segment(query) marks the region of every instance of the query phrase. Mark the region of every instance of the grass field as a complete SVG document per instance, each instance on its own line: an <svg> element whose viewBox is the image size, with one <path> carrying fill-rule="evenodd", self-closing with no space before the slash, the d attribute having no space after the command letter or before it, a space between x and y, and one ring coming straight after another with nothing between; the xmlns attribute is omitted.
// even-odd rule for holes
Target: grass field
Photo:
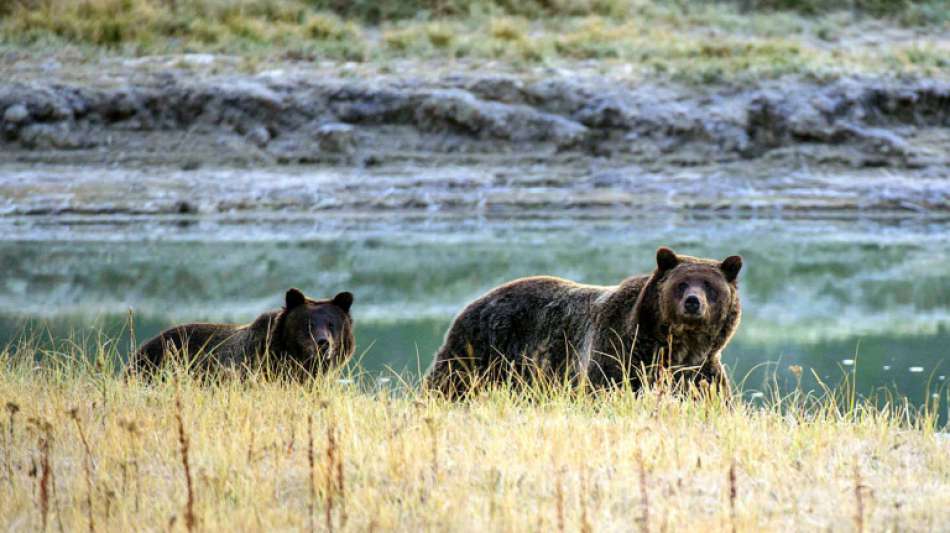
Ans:
<svg viewBox="0 0 950 533"><path fill-rule="evenodd" d="M73 50L86 60L101 54L131 56L174 53L211 52L274 60L383 62L404 58L447 61L493 61L516 65L551 65L596 60L614 68L631 68L641 73L705 82L742 77L769 78L793 73L819 77L844 73L873 73L944 74L950 69L948 35L950 0L860 0L844 4L827 0L750 0L730 3L693 0L572 0L513 2L505 0L409 0L378 2L319 0L80 0L6 0L0 3L0 42L3 50L43 54Z"/></svg>
<svg viewBox="0 0 950 533"><path fill-rule="evenodd" d="M154 530L519 531L782 531L807 529L893 531L940 529L950 518L950 442L937 433L933 415L898 402L883 406L856 398L849 386L820 395L768 394L763 406L740 403L731 409L718 399L685 400L655 388L640 394L620 391L606 395L573 397L563 390L534 390L522 395L499 389L466 403L454 404L419 394L396 379L387 387L363 387L339 382L336 376L305 385L255 380L201 385L183 376L153 385L119 378L108 358L116 347L104 342L97 353L39 353L30 345L8 348L0 358L0 436L0 528L5 530L104 531Z"/></svg>

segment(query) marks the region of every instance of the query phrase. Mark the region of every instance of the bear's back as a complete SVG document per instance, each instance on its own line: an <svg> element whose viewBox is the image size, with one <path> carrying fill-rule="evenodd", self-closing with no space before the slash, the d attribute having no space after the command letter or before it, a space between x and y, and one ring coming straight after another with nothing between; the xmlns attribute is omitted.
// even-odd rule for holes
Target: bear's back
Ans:
<svg viewBox="0 0 950 533"><path fill-rule="evenodd" d="M218 362L234 364L240 363L245 351L251 347L247 345L249 329L245 326L232 324L206 323L192 323L172 327L162 332L142 345L136 354L131 365L135 371L155 371L163 365L167 356L171 354L185 358L193 365L207 367L211 356Z"/></svg>

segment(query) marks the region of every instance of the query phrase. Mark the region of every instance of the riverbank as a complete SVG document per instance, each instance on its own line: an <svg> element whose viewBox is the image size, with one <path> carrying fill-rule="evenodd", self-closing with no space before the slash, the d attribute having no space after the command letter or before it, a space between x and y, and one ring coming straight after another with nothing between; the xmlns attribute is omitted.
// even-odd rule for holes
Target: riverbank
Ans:
<svg viewBox="0 0 950 533"><path fill-rule="evenodd" d="M298 211L460 210L485 212L605 208L754 212L758 210L945 213L950 202L950 31L945 0L852 3L847 11L823 0L778 0L739 2L609 0L517 3L471 0L356 3L251 0L179 2L91 0L80 3L47 0L31 9L26 3L6 6L0 29L0 68L9 82L0 91L0 212L9 215L136 214L210 214L267 210Z"/></svg>
<svg viewBox="0 0 950 533"><path fill-rule="evenodd" d="M110 143L143 131L174 130L188 133L187 142L157 146L152 153L206 150L187 165L215 161L202 126L224 126L219 133L236 132L279 163L336 159L335 155L303 152L292 137L305 123L311 126L307 140L347 149L352 137L364 138L362 125L413 126L422 133L453 133L503 142L500 151L535 152L530 143L546 142L559 150L587 150L601 156L625 152L626 145L652 140L659 157L684 145L707 142L726 158L756 156L791 143L858 144L878 157L845 157L851 165L936 165L917 149L943 156L946 139L921 139L891 127L893 122L917 128L947 126L947 85L950 81L950 19L947 0L855 0L845 9L828 0L750 0L732 3L697 0L575 0L511 2L495 0L410 0L345 3L317 0L200 0L184 3L161 0L45 0L0 5L0 66L9 85L0 95L4 141L32 149L77 149L111 146L117 151L141 152L134 144ZM472 150L464 140L423 137L390 148L440 152ZM712 153L692 153L678 162L692 166L708 160ZM103 136L101 124L119 131ZM248 148L253 163L262 155ZM345 132L338 123L357 127Z"/></svg>
<svg viewBox="0 0 950 533"><path fill-rule="evenodd" d="M4 403L0 514L3 528L47 528L112 530L186 528L190 521L204 530L277 529L511 531L564 530L656 530L776 531L800 528L876 530L929 530L949 519L950 444L926 420L896 406L884 411L862 400L850 403L847 389L827 398L804 398L798 393L768 400L764 406L741 404L731 411L716 400L684 401L660 392L574 398L557 391L537 392L532 402L501 391L462 405L397 391L368 393L330 379L308 386L254 382L200 386L187 380L147 386L113 377L105 365L78 365L75 359L31 369L6 352L0 374L0 398Z"/></svg>
<svg viewBox="0 0 950 533"><path fill-rule="evenodd" d="M387 209L653 207L659 203L686 209L736 209L944 211L950 203L950 80L844 77L824 82L796 78L702 87L644 80L582 68L568 71L538 67L526 71L477 74L457 64L430 70L425 62L410 62L397 74L365 71L363 66L281 63L253 75L235 71L232 57L203 55L106 60L92 65L68 66L54 62L44 71L29 62L0 93L3 139L0 160L5 214L224 212L268 207L302 210L345 209ZM133 177L138 185L131 197L122 183Z"/></svg>

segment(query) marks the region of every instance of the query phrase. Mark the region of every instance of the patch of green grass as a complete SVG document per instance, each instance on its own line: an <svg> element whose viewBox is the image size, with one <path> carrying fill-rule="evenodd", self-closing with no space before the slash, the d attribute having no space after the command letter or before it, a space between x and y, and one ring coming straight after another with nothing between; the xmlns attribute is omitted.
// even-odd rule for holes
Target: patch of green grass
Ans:
<svg viewBox="0 0 950 533"><path fill-rule="evenodd" d="M418 18L466 17L479 14L505 14L536 18L555 16L582 16L590 14L609 16L623 16L634 2L630 0L385 0L381 1L363 0L346 1L340 0L309 0L309 4L317 9L336 12L343 16L375 23L387 21Z"/></svg>
<svg viewBox="0 0 950 533"><path fill-rule="evenodd" d="M911 70L931 75L939 75L950 71L950 46L941 46L925 43L915 43L893 49L882 58L885 64L896 71L904 71Z"/></svg>
<svg viewBox="0 0 950 533"><path fill-rule="evenodd" d="M698 0L448 0L366 1L306 0L14 0L2 4L6 14L0 22L0 45L44 51L68 45L121 54L216 52L280 56L284 58L377 61L399 58L438 59L465 57L502 60L515 64L549 63L592 60L621 62L639 72L667 74L699 82L800 73L823 75L829 71L882 72L896 67L899 73L945 73L949 69L939 55L945 50L938 24L946 23L950 0L888 2L884 0L857 1L854 10L836 10L829 0L793 0L718 2ZM880 61L880 47L858 41L856 11L864 16L884 16L895 29L900 23L933 24L935 37L918 39L917 50L885 52L886 60Z"/></svg>
<svg viewBox="0 0 950 533"><path fill-rule="evenodd" d="M627 29L623 26L611 26L598 16L583 21L577 29L556 37L554 41L556 50L560 55L580 59L603 58L616 58L621 56L621 48L625 42L624 35Z"/></svg>
<svg viewBox="0 0 950 533"><path fill-rule="evenodd" d="M407 28L398 28L384 31L382 37L382 41L388 50L392 51L398 54L411 53L420 53L425 51L428 47L428 42L424 33L412 26Z"/></svg>
<svg viewBox="0 0 950 533"><path fill-rule="evenodd" d="M436 48L441 49L445 49L451 47L455 40L455 34L450 27L442 23L433 23L426 25L425 30L426 35L431 45Z"/></svg>
<svg viewBox="0 0 950 533"><path fill-rule="evenodd" d="M821 14L843 10L851 10L875 17L900 17L922 10L944 10L948 8L947 0L852 0L846 3L835 0L735 0L731 1L689 0L430 0L355 0L350 2L339 0L310 0L309 4L316 9L336 12L342 16L354 18L374 23L391 20L425 17L466 17L476 13L500 13L523 16L534 19L545 17L567 17L597 15L611 17L625 17L635 10L647 4L656 4L688 9L700 8L710 4L730 4L747 12L758 11L791 11L811 15Z"/></svg>
<svg viewBox="0 0 950 533"><path fill-rule="evenodd" d="M488 28L488 32L492 38L502 41L518 42L522 41L526 38L528 31L528 23L526 19L515 17L497 17L490 20Z"/></svg>
<svg viewBox="0 0 950 533"><path fill-rule="evenodd" d="M308 16L303 20L305 36L312 39L328 41L334 41L357 40L361 38L359 26L351 22L345 22L336 16L322 13L317 13Z"/></svg>
<svg viewBox="0 0 950 533"><path fill-rule="evenodd" d="M864 13L870 16L890 16L903 14L918 7L927 5L936 6L942 3L938 1L906 0L852 0L845 2L834 0L740 0L740 4L745 8L751 10L790 10L813 15L844 9L848 9Z"/></svg>
<svg viewBox="0 0 950 533"><path fill-rule="evenodd" d="M362 31L358 24L344 20L332 13L319 12L294 0L251 0L178 2L151 0L85 0L74 2L55 0L41 0L30 2L14 2L7 17L0 23L0 36L8 43L27 45L52 41L114 49L134 46L146 52L185 51L238 51L253 47L271 48L297 46L315 42L326 42L328 49L337 49L340 57L350 55L364 44Z"/></svg>

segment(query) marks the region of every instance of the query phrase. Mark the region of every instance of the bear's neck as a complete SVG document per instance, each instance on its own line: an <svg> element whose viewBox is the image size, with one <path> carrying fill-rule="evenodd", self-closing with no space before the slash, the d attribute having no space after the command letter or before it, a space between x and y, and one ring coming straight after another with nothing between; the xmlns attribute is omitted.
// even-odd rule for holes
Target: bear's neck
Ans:
<svg viewBox="0 0 950 533"><path fill-rule="evenodd" d="M642 290L650 276L637 276L628 278L601 295L596 302L596 309L592 321L592 330L587 351L589 359L600 360L600 366L609 365L621 358L625 359L635 345L638 334L635 318L637 301Z"/></svg>
<svg viewBox="0 0 950 533"><path fill-rule="evenodd" d="M246 327L250 330L252 342L256 350L257 354L262 355L269 351L272 354L282 354L285 350L285 342L283 338L283 322L285 319L285 313L281 310L272 310L261 315Z"/></svg>
<svg viewBox="0 0 950 533"><path fill-rule="evenodd" d="M702 366L708 358L715 339L715 332L685 329L661 324L656 332L651 337L651 345L644 344L641 356L649 363L665 366Z"/></svg>
<svg viewBox="0 0 950 533"><path fill-rule="evenodd" d="M618 324L622 324L622 331L613 331L614 336L618 334L625 338L635 335L637 331L636 316L636 304L650 276L636 276L625 279L610 292L598 311L598 316L596 321L615 329Z"/></svg>

